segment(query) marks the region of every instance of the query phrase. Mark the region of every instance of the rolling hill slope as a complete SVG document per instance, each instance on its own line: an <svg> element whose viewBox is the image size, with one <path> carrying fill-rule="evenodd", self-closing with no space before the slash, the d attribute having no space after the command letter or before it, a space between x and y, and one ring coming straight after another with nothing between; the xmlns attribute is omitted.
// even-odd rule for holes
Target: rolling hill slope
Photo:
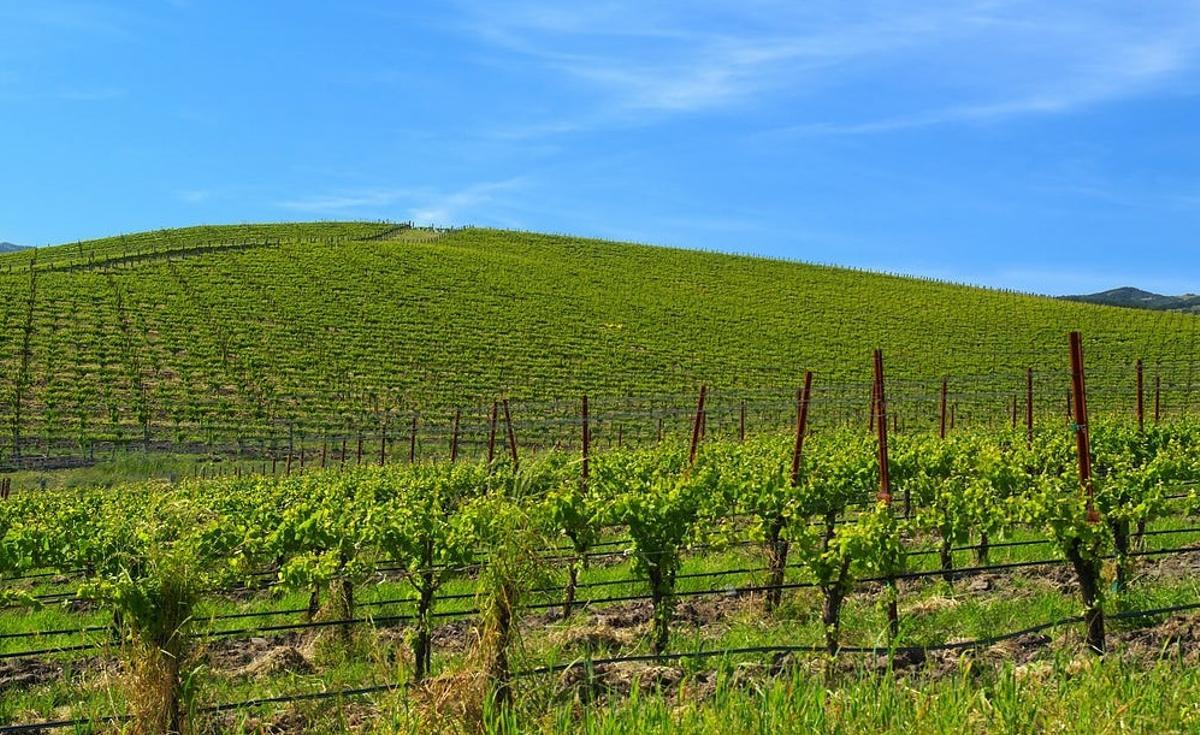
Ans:
<svg viewBox="0 0 1200 735"><path fill-rule="evenodd" d="M1200 399L1195 367L1200 321L1189 315L1112 308L907 278L789 262L526 233L476 229L435 232L373 222L193 227L0 255L0 453L40 443L87 444L93 440L249 443L379 430L386 421L398 435L413 411L444 424L455 405L479 415L498 394L574 407L579 396L675 396L685 405L703 381L725 396L758 396L776 401L772 421L786 422L788 394L805 368L816 371L823 415L866 410L869 351L884 347L896 407L928 418L935 383L947 374L961 413L1001 417L1023 385L1025 366L1037 368L1039 411L1059 411L1064 403L1067 330L1085 331L1093 407L1123 409L1132 403L1132 362L1140 356L1163 382L1165 410L1177 410Z"/></svg>
<svg viewBox="0 0 1200 735"><path fill-rule="evenodd" d="M1097 304L1157 310L1167 310L1191 312L1200 312L1200 295L1186 294L1179 296L1168 296L1154 293L1131 287L1122 287L1092 294L1064 296L1063 299Z"/></svg>

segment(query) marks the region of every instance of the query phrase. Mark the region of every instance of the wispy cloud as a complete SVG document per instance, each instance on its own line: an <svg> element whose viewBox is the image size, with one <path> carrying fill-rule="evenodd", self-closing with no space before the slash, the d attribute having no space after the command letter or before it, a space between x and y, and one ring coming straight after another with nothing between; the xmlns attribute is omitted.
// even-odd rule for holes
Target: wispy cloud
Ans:
<svg viewBox="0 0 1200 735"><path fill-rule="evenodd" d="M465 0L467 30L518 61L559 76L591 101L550 119L530 121L505 133L531 136L577 132L606 125L645 124L668 116L788 101L795 124L782 126L786 132L815 135L871 134L954 123L984 123L1031 115L1059 114L1161 89L1166 83L1186 81L1200 54L1200 6L1192 0L1170 0L1147 7L1104 1L1082 5L1009 0L911 2L876 0L849 5L832 0L793 3L770 0L715 1L671 7L655 3L616 2L564 5L554 2ZM842 113L834 117L822 93L841 89Z"/></svg>
<svg viewBox="0 0 1200 735"><path fill-rule="evenodd" d="M111 3L83 2L68 0L39 0L31 3L5 3L0 6L0 23L15 31L28 31L34 29L59 33L65 32L108 37L115 39L126 39L135 36L131 26L135 18L128 9Z"/></svg>
<svg viewBox="0 0 1200 735"><path fill-rule="evenodd" d="M213 192L209 190L198 189L180 191L175 193L176 198L184 203L193 204L201 204L210 200L213 196Z"/></svg>
<svg viewBox="0 0 1200 735"><path fill-rule="evenodd" d="M105 87L92 89L66 89L50 94L56 98L66 101L81 102L101 102L119 99L127 96L127 90L115 87Z"/></svg>
<svg viewBox="0 0 1200 735"><path fill-rule="evenodd" d="M472 183L458 189L445 191L419 187L385 187L350 189L278 202L279 207L300 212L333 216L366 214L407 218L418 224L449 225L494 218L487 210L505 193L516 191L528 183L528 177L516 177L502 180Z"/></svg>
<svg viewBox="0 0 1200 735"><path fill-rule="evenodd" d="M452 224L460 221L462 217L468 215L481 206L492 202L501 194L515 190L526 183L525 178L515 178L506 180L473 184L459 190L435 197L420 206L410 210L409 218L419 224Z"/></svg>
<svg viewBox="0 0 1200 735"><path fill-rule="evenodd" d="M305 212L334 214L369 208L375 209L393 206L400 202L408 200L417 195L417 190L406 188L373 188L348 190L287 200L278 203L278 207Z"/></svg>

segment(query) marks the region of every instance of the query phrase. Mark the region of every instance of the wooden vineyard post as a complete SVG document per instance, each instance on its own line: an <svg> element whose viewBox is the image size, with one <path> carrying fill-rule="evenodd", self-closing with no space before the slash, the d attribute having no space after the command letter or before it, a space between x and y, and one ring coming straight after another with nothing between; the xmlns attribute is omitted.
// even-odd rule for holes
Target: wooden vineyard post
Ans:
<svg viewBox="0 0 1200 735"><path fill-rule="evenodd" d="M700 441L702 436L702 429L706 392L706 385L701 385L692 431L689 453L689 466L694 465L698 447Z"/></svg>
<svg viewBox="0 0 1200 735"><path fill-rule="evenodd" d="M886 396L884 377L883 349L875 349L874 360L875 405L878 451L879 475L879 488L877 499L890 506L892 498L888 452L888 436ZM899 635L899 621L895 580L889 575L885 582L885 588L887 596L887 613L890 639L894 640ZM905 492L905 511L906 517L910 515L911 503L907 486Z"/></svg>
<svg viewBox="0 0 1200 735"><path fill-rule="evenodd" d="M361 465L362 464L364 452L364 438L362 432L360 431L357 438L357 459L356 464Z"/></svg>
<svg viewBox="0 0 1200 735"><path fill-rule="evenodd" d="M322 451L321 455L320 466L323 470L327 466L328 450L328 438L326 437L323 442L322 447Z"/></svg>
<svg viewBox="0 0 1200 735"><path fill-rule="evenodd" d="M948 379L944 377L941 384L940 397L940 427L939 431L941 439L945 439L947 432L947 411L948 389Z"/></svg>
<svg viewBox="0 0 1200 735"><path fill-rule="evenodd" d="M1016 395L1013 395L1011 402L1011 429L1015 431L1018 419L1018 400Z"/></svg>
<svg viewBox="0 0 1200 735"><path fill-rule="evenodd" d="M1136 362L1135 368L1136 372L1136 408L1138 428L1139 432L1144 431L1144 380L1143 361L1139 358Z"/></svg>
<svg viewBox="0 0 1200 735"><path fill-rule="evenodd" d="M1070 332L1070 349L1074 423L1071 428L1075 432L1079 481L1087 500L1087 522L1093 524L1098 523L1100 519L1094 505L1094 492L1091 461L1083 351L1081 333ZM1081 550L1081 541L1077 537L1067 550L1067 557L1072 563L1078 576L1085 607L1085 620L1087 645L1094 653L1103 654L1106 649L1104 614L1100 604L1100 565L1097 560L1086 557Z"/></svg>
<svg viewBox="0 0 1200 735"><path fill-rule="evenodd" d="M739 442L744 443L746 436L746 403L743 399L740 404L739 417Z"/></svg>
<svg viewBox="0 0 1200 735"><path fill-rule="evenodd" d="M387 433L387 423L385 419L382 425L380 437L379 464L382 468L386 463Z"/></svg>
<svg viewBox="0 0 1200 735"><path fill-rule="evenodd" d="M494 460L495 443L498 415L498 403L493 401L490 417L490 425L488 439L487 458L487 462L490 468Z"/></svg>
<svg viewBox="0 0 1200 735"><path fill-rule="evenodd" d="M344 434L341 439L341 447L339 465L344 466L346 461L347 455L347 438Z"/></svg>
<svg viewBox="0 0 1200 735"><path fill-rule="evenodd" d="M416 455L417 434L418 424L418 416L414 414L411 424L410 435L410 442L409 463L411 464L415 463Z"/></svg>
<svg viewBox="0 0 1200 735"><path fill-rule="evenodd" d="M507 437L514 473L518 470L518 449L508 400L506 397L503 401L503 406Z"/></svg>
<svg viewBox="0 0 1200 735"><path fill-rule="evenodd" d="M1033 445L1034 431L1033 385L1033 369L1029 366L1026 373L1026 430L1027 446L1031 449Z"/></svg>
<svg viewBox="0 0 1200 735"><path fill-rule="evenodd" d="M451 463L456 463L458 456L459 446L461 411L460 407L456 409L453 419L451 435L450 456Z"/></svg>
<svg viewBox="0 0 1200 735"><path fill-rule="evenodd" d="M290 448L287 455L285 470L285 476L291 476L292 464L293 456Z"/></svg>

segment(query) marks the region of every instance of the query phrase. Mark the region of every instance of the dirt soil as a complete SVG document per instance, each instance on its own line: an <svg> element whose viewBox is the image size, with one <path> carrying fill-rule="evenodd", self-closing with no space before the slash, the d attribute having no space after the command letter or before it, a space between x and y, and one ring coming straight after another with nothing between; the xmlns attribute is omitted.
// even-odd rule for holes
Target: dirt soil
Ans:
<svg viewBox="0 0 1200 735"><path fill-rule="evenodd" d="M1110 644L1121 657L1142 662L1150 662L1163 658L1175 658L1187 665L1195 665L1200 663L1200 613L1172 617L1154 626L1134 630L1117 632L1114 636L1116 645Z"/></svg>
<svg viewBox="0 0 1200 735"><path fill-rule="evenodd" d="M22 659L11 659L0 661L0 693L13 688L27 688L53 681L62 675L64 669L60 664L29 658Z"/></svg>

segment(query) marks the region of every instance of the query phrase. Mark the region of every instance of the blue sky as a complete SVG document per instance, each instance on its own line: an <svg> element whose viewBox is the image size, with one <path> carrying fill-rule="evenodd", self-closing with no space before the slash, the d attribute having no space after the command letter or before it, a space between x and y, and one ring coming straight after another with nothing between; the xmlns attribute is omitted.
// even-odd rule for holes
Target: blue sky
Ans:
<svg viewBox="0 0 1200 735"><path fill-rule="evenodd" d="M1200 2L1085 2L766 0L654 2L195 0L0 0L0 240L41 244L168 226L246 221L364 218L508 227L763 254L1052 293L1076 292L1129 284L1174 293L1200 290Z"/></svg>

